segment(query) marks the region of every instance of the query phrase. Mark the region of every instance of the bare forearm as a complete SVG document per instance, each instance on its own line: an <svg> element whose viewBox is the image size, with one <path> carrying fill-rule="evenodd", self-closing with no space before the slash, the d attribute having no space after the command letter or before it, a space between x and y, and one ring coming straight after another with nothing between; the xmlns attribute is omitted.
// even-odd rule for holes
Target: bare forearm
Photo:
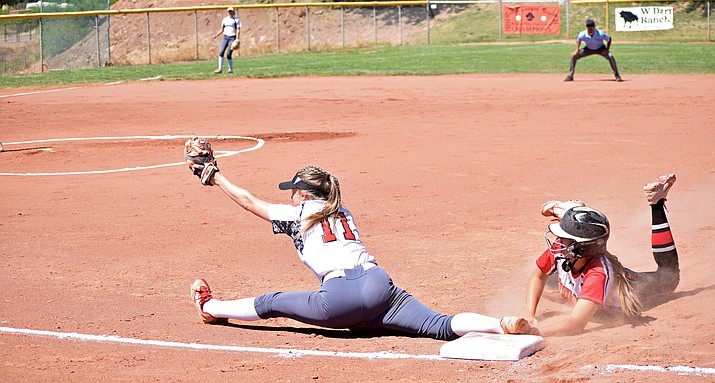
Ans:
<svg viewBox="0 0 715 383"><path fill-rule="evenodd" d="M544 336L563 336L574 335L582 333L585 326L571 318L572 317L568 317L563 319L556 322L545 325L540 326L539 329L543 337Z"/></svg>
<svg viewBox="0 0 715 383"><path fill-rule="evenodd" d="M541 296L543 292L544 287L544 283L539 279L532 276L529 281L527 288L526 305L526 314L531 318L535 318L538 305Z"/></svg>
<svg viewBox="0 0 715 383"><path fill-rule="evenodd" d="M574 306L570 315L566 318L539 328L543 336L564 336L582 333L585 327L595 313L599 311L601 307L600 304L584 299L579 299Z"/></svg>
<svg viewBox="0 0 715 383"><path fill-rule="evenodd" d="M225 177L221 173L217 173L214 178L214 183L222 189L232 200L245 209L266 220L269 220L267 210L268 203L265 202L257 198L245 189L238 186L232 183Z"/></svg>
<svg viewBox="0 0 715 383"><path fill-rule="evenodd" d="M527 285L526 300L526 317L531 320L535 318L537 307L544 289L546 278L549 277L537 268L533 272Z"/></svg>

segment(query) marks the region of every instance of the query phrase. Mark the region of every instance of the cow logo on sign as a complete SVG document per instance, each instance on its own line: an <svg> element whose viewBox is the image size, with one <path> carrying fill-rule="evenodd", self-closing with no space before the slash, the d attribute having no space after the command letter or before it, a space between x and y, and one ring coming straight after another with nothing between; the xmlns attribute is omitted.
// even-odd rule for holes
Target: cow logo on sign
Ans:
<svg viewBox="0 0 715 383"><path fill-rule="evenodd" d="M673 7L643 6L645 7L615 8L615 22L617 31L635 31L664 30L673 29Z"/></svg>
<svg viewBox="0 0 715 383"><path fill-rule="evenodd" d="M619 12L619 14L624 24L630 25L633 21L637 23L639 19L637 15L631 12L623 10Z"/></svg>

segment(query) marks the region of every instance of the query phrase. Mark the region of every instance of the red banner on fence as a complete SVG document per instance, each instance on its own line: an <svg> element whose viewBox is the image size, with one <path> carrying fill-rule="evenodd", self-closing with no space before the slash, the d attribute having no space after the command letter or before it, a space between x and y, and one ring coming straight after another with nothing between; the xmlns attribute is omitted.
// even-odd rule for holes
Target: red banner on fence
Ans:
<svg viewBox="0 0 715 383"><path fill-rule="evenodd" d="M507 34L560 34L560 6L530 5L520 5L515 7L507 6L503 6L503 32Z"/></svg>

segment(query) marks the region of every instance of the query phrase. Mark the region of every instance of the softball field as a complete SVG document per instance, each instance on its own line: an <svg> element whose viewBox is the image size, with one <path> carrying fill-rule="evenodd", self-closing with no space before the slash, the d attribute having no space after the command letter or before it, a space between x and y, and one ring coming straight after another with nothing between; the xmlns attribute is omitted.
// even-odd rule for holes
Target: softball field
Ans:
<svg viewBox="0 0 715 383"><path fill-rule="evenodd" d="M0 139L5 149L0 154L0 231L2 260L0 314L0 380L7 382L167 381L176 382L369 382L554 382L715 381L715 280L709 276L715 268L715 76L624 75L624 83L614 83L609 75L579 75L574 83L564 83L560 75L463 75L428 77L389 77L249 79L229 78L206 81L153 81L48 89L0 89ZM272 234L270 226L234 204L217 188L203 187L181 162L185 135L212 136L222 174L267 201L289 203L289 196L275 186L307 163L322 166L340 179L345 204L356 217L365 246L400 286L445 315L467 310L495 316L521 314L527 280L545 243L543 234L549 221L540 215L540 205L547 200L578 198L608 215L613 229L609 248L628 267L638 271L656 268L650 252L650 211L640 189L659 174L674 172L679 179L668 199L669 219L680 255L681 281L679 288L632 323L591 323L583 335L546 339L546 348L517 362L468 361L439 359L440 341L387 334L361 333L315 328L285 319L214 326L201 324L189 297L189 285L198 275L207 278L217 297L229 299L271 292L316 289L319 282L299 260L290 239ZM568 313L568 307L545 301L540 309L543 321Z"/></svg>

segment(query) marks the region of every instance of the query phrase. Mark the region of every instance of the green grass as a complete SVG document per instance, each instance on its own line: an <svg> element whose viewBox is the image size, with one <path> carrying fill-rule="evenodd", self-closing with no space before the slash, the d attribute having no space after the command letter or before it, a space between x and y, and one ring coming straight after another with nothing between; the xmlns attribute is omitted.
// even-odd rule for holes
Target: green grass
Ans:
<svg viewBox="0 0 715 383"><path fill-rule="evenodd" d="M616 42L688 43L706 42L708 35L708 19L699 12L684 12L689 2L680 3L640 3L640 5L663 6L673 6L677 19L672 30L633 32L616 31L615 20L615 8L630 7L634 4L618 3L612 3L608 5L608 13L610 17L606 26L606 9L604 4L587 5L581 4L573 4L570 8L567 28L567 9L566 5L561 5L561 25L560 34L552 35L528 34L499 34L499 8L497 4L480 4L466 8L447 21L435 26L431 32L431 42L441 44L496 42L531 42L555 40L574 40L579 32L585 28L584 23L586 19L594 19L600 29L607 30Z"/></svg>
<svg viewBox="0 0 715 383"><path fill-rule="evenodd" d="M567 72L570 52L575 47L573 43L524 43L503 45L441 45L394 47L322 52L309 52L241 58L237 60L237 69L233 76L260 78L295 76L425 75L463 74L470 73L545 73L558 74ZM123 81L132 81L160 76L164 80L195 80L230 76L225 73L219 76L213 74L215 60L199 62L157 65L123 66L0 77L0 87L31 87ZM669 74L715 74L715 44L674 44L614 44L612 51L617 60L622 75L654 73ZM595 55L579 61L576 73L611 73L607 61Z"/></svg>

